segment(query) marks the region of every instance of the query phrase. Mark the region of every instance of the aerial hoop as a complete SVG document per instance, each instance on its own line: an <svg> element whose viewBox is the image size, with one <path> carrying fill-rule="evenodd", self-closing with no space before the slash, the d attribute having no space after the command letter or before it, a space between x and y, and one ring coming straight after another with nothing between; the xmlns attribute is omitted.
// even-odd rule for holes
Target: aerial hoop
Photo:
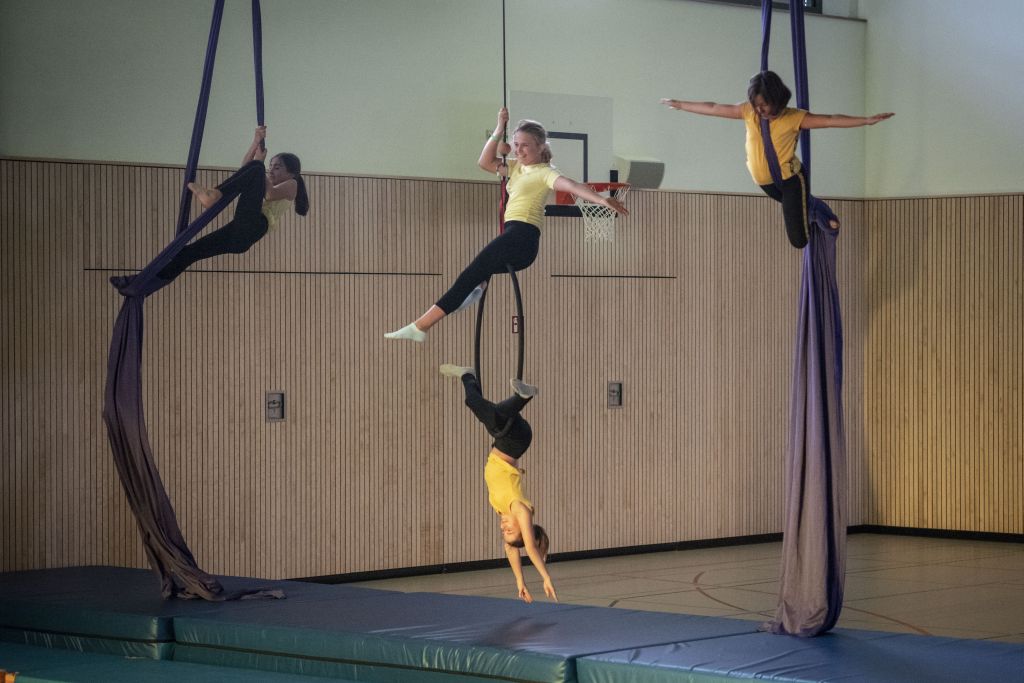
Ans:
<svg viewBox="0 0 1024 683"><path fill-rule="evenodd" d="M516 379L522 380L524 367L525 323L521 291L515 270L510 264L505 264L513 286L516 305L518 329L518 353ZM478 304L474 344L474 370L478 381L482 388L481 355L482 324L488 288L484 288ZM506 0L502 0L502 76L503 106L507 108L507 68L506 45ZM507 196L507 177L502 176L499 185L499 235L504 231L504 214ZM507 142L507 126L501 141ZM503 164L507 164L507 157L502 155Z"/></svg>
<svg viewBox="0 0 1024 683"><path fill-rule="evenodd" d="M518 328L518 350L516 379L522 380L523 376L525 345L525 320L520 286L514 269L511 265L505 264L512 282L516 305ZM475 332L474 351L474 370L478 381L482 387L481 362L481 348L482 326L485 304L489 287L484 289L478 304Z"/></svg>

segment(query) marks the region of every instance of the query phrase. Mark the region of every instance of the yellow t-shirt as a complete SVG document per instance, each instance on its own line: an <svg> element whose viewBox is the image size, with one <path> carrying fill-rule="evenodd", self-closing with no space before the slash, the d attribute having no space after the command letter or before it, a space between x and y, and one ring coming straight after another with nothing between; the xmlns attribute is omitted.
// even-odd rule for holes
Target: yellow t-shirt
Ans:
<svg viewBox="0 0 1024 683"><path fill-rule="evenodd" d="M267 218L268 224L268 231L273 230L278 226L280 216L284 214L291 204L291 200L283 198L278 200L264 201L261 210L262 214Z"/></svg>
<svg viewBox="0 0 1024 683"><path fill-rule="evenodd" d="M522 471L494 454L490 453L485 466L484 476L488 490L489 502L498 514L509 514L513 502L519 501L533 512L534 508L531 502L525 498L521 486Z"/></svg>
<svg viewBox="0 0 1024 683"><path fill-rule="evenodd" d="M543 222L545 200L549 192L554 186L555 180L562 174L547 163L541 163L529 165L523 165L512 159L509 163L509 173L507 187L509 198L505 210L504 219L526 222L539 228Z"/></svg>
<svg viewBox="0 0 1024 683"><path fill-rule="evenodd" d="M795 152L801 125L808 111L786 107L779 116L770 122L770 134L779 162L783 180L790 178L801 169L800 162L795 156ZM744 102L741 106L741 112L746 128L746 148L747 166L755 183L759 185L767 185L773 183L765 154L760 125L760 119L750 102Z"/></svg>

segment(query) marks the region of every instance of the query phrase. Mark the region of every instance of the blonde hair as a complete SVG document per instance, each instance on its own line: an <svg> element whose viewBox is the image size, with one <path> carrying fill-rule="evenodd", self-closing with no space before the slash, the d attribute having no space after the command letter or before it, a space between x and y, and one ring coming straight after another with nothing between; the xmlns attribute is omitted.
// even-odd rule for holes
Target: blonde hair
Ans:
<svg viewBox="0 0 1024 683"><path fill-rule="evenodd" d="M531 135L535 140L541 149L541 158L544 163L550 163L552 158L552 153L547 140L547 132L541 123L536 121L527 119L523 119L518 122L513 134L521 132Z"/></svg>
<svg viewBox="0 0 1024 683"><path fill-rule="evenodd" d="M533 533L537 548L542 558L546 560L550 544L550 540L547 533L544 528L537 524L533 524ZM520 532L518 539L509 543L510 546L518 548L525 548L525 543Z"/></svg>

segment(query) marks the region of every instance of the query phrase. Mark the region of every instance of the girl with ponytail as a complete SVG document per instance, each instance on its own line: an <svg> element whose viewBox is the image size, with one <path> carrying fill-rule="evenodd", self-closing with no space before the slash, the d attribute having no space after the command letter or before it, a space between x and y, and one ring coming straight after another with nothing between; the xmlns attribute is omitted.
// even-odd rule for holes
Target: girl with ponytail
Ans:
<svg viewBox="0 0 1024 683"><path fill-rule="evenodd" d="M192 264L200 260L227 253L244 253L271 230L277 227L281 215L293 204L297 214L305 217L310 206L304 182L301 176L301 162L295 154L281 153L271 158L269 166L264 167L266 127L256 127L254 138L243 159L242 167L216 188L206 188L192 182L187 185L203 208L209 208L221 198L224 192L240 191L234 216L228 224L188 245L159 274L160 278L171 281Z"/></svg>
<svg viewBox="0 0 1024 683"><path fill-rule="evenodd" d="M384 336L390 339L401 339L423 342L429 329L444 317L477 301L491 276L507 272L506 264L520 272L532 264L538 253L541 226L543 222L545 201L550 190L568 192L608 207L621 214L629 213L619 200L599 195L588 186L564 176L551 165L551 151L547 141L547 133L539 122L521 119L513 133L511 149L501 141L509 118L507 108L499 109L497 125L482 150L478 163L481 170L507 177L508 200L505 207L503 232L488 244L459 276L444 295L414 322ZM501 156L513 150L516 158L506 163Z"/></svg>

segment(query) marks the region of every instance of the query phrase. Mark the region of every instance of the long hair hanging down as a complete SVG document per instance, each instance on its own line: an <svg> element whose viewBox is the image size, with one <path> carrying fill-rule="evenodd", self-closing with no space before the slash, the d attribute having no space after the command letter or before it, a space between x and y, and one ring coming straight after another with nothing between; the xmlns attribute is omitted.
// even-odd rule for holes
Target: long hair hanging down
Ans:
<svg viewBox="0 0 1024 683"><path fill-rule="evenodd" d="M308 213L309 205L308 195L304 181L301 175L301 162L297 155L287 152L282 152L274 156L281 161L287 171L293 175L298 185L295 201L295 210L297 214L304 216Z"/></svg>

